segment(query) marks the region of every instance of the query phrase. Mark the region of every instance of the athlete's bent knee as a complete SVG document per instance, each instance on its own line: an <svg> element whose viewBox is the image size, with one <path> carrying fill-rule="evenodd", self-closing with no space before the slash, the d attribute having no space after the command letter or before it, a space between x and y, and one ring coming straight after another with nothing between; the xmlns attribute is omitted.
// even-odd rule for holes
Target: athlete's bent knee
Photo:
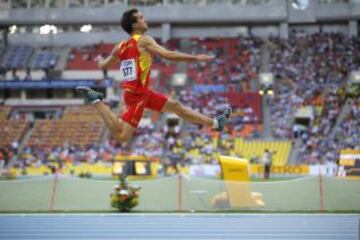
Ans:
<svg viewBox="0 0 360 240"><path fill-rule="evenodd" d="M115 139L119 142L126 142L130 140L131 136L132 135L129 135L121 133L118 133L114 134Z"/></svg>
<svg viewBox="0 0 360 240"><path fill-rule="evenodd" d="M175 112L179 112L183 111L183 105L178 101L174 101L173 106L174 113Z"/></svg>

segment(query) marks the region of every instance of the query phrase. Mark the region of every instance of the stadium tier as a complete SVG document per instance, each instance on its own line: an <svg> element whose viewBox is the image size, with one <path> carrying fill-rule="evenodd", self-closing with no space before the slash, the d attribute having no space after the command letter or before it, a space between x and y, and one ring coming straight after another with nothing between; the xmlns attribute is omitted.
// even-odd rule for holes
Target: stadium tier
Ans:
<svg viewBox="0 0 360 240"><path fill-rule="evenodd" d="M216 58L215 62L211 64L195 63L190 64L188 69L187 74L197 84L224 84L245 82L256 78L259 68L260 50L259 48L262 44L261 39L252 37L246 38L223 38L219 37L214 39L198 39L192 38L189 47L189 52L196 53L200 53L203 51L213 54ZM244 91L249 91L245 87ZM243 88L246 85L242 84Z"/></svg>
<svg viewBox="0 0 360 240"><path fill-rule="evenodd" d="M265 149L278 152L273 157L273 165L299 164L336 163L343 148L359 149L358 116L358 105L359 97L358 78L360 63L358 54L360 50L358 12L348 12L357 1L311 1L303 5L297 1L292 2L268 0L224 1L211 0L169 1L67 1L59 5L53 1L28 0L24 1L8 1L0 6L10 14L4 14L6 28L1 29L6 37L0 39L0 80L0 120L3 127L1 145L8 145L17 141L20 145L20 152L25 151L35 163L38 154L31 151L47 152L38 148L57 147L59 151L51 150L53 155L68 151L76 145L80 155L87 151L106 152L106 160L113 159L116 153L131 153L161 158L164 165L218 164L219 154L256 159L261 162ZM120 72L118 63L109 67L109 71L102 71L94 60L99 55L107 57L115 46L127 37L119 24L120 15L128 6L140 6L145 7L150 29L149 33L159 44L172 51L185 52L192 55L203 54L213 55L215 60L180 64L153 55L152 64L151 87L182 103L186 106L212 118L220 113L229 104L233 109L230 123L221 134L185 121L171 113L145 114L131 141L126 145L115 141L92 106L82 106L84 102L74 89L77 85L85 85L105 94L104 102L118 115L126 107L122 98L123 92L119 87ZM42 16L43 9L54 11L40 20L33 16ZM19 15L27 19L25 25L19 19ZM98 154L93 159L101 159L104 155ZM218 11L228 13L223 16L218 15ZM120 14L116 18L112 10ZM17 119L24 119L20 124Z"/></svg>
<svg viewBox="0 0 360 240"><path fill-rule="evenodd" d="M8 119L9 115L11 111L12 107L8 106L0 106L0 120L4 120Z"/></svg>
<svg viewBox="0 0 360 240"><path fill-rule="evenodd" d="M36 52L36 53L31 64L31 68L34 69L43 69L52 68L56 65L58 58L57 54L53 52L49 51L38 51L40 52Z"/></svg>
<svg viewBox="0 0 360 240"><path fill-rule="evenodd" d="M354 56L345 52L341 44L345 41L349 49L358 50L360 45L356 40L347 37L342 34L329 34L325 33L310 35L306 37L294 35L289 40L273 38L269 38L269 48L264 50L270 54L269 66L279 80L279 84L274 85L274 96L268 100L269 106L263 106L263 96L256 92L250 92L249 89L259 90L259 87L251 87L257 80L257 74L252 74L243 69L231 69L238 64L242 67L258 73L260 68L261 47L265 44L262 39L254 37L190 39L180 38L168 41L165 45L174 50L187 50L193 53L199 53L204 50L214 54L219 59L213 63L203 65L195 64L190 64L187 69L190 87L174 93L181 102L206 114L215 115L225 103L233 106L233 126L229 129L230 135L251 138L264 135L264 120L270 122L271 130L269 136L295 142L299 135L296 129L296 119L297 109L311 107L315 109L311 124L316 131L309 129L301 132L302 142L296 162L300 163L304 162L313 163L318 156L324 155L328 161L336 161L338 148L329 140L323 141L322 136L331 132L335 132L337 117L344 106L344 84L346 80L346 73L358 67L357 63L351 60ZM80 134L75 138L71 133L58 133L50 132L50 128L61 128L71 121L76 121L77 116L88 121L93 119L89 109L84 115L81 111L73 110L77 113L69 114L71 108L67 107L61 120L35 121L35 128L28 142L30 145L41 144L60 145L66 142L63 138L73 138L82 145L97 144L99 140L98 134L88 137ZM92 58L99 54L107 56L115 44L100 43L90 47L76 47L68 56L69 61L64 69L74 69L86 71L97 67ZM35 53L31 60L33 66L47 66L58 59L58 53L50 49L44 50L31 48ZM160 85L167 86L172 83L167 79L178 70L175 64L168 65L166 61L154 58L154 68L160 71ZM28 48L16 46L7 51L2 64L5 64L9 56L23 52L26 59ZM311 49L314 47L319 50L308 50L308 54L296 55L304 46ZM202 152L198 149L192 149L190 154L194 160ZM263 107L269 107L270 111L269 119L263 116ZM1 113L4 117L9 115L8 108L3 107ZM340 61L347 63L343 68L339 66ZM311 68L307 67L309 61L315 63ZM206 81L199 84L197 77ZM332 48L328 48L328 41L332 42ZM145 148L140 144L134 144L141 149ZM326 64L321 67L320 62L324 62L328 59ZM187 127L186 123L182 131L187 132ZM319 148L313 149L314 144L319 144ZM313 81L315 74L320 76ZM79 55L73 59L74 52ZM40 127L41 123L49 127ZM138 153L145 150L133 150ZM223 80L222 76L231 77ZM325 92L318 91L325 87ZM96 121L102 121L97 116ZM53 134L53 140L48 139ZM197 47L203 45L202 50ZM95 132L99 128L94 126ZM280 52L285 50L286 54ZM166 81L161 81L165 77Z"/></svg>
<svg viewBox="0 0 360 240"><path fill-rule="evenodd" d="M65 145L72 145L81 147L85 147L98 144L102 136L104 129L104 125L101 121L99 116L94 113L94 109L91 109L91 106L82 106L78 107L68 107L65 109L63 117L59 119L43 120L36 120L34 128L26 145L33 147L61 147Z"/></svg>
<svg viewBox="0 0 360 240"><path fill-rule="evenodd" d="M26 67L33 50L33 48L29 46L23 46L19 45L21 46L13 46L8 49L4 57L3 61L2 66L7 69L20 68L25 69Z"/></svg>
<svg viewBox="0 0 360 240"><path fill-rule="evenodd" d="M272 162L273 166L283 166L288 163L288 159L291 149L291 141L275 141L253 140L245 140L241 138L237 138L235 141L235 151L238 155L251 160L258 159L254 161L260 162L264 152L267 148L270 152L274 152Z"/></svg>
<svg viewBox="0 0 360 240"><path fill-rule="evenodd" d="M261 96L256 92L257 93L251 92L229 92L224 95L228 98L229 103L237 109L243 112L244 122L250 122L257 123L262 122L261 98Z"/></svg>
<svg viewBox="0 0 360 240"><path fill-rule="evenodd" d="M14 120L1 120L0 118L0 140L1 138L0 144L0 148L10 146L15 142L19 143L24 135L28 126L28 123L24 121Z"/></svg>
<svg viewBox="0 0 360 240"><path fill-rule="evenodd" d="M93 70L98 69L98 68L95 61L93 60L99 55L104 56L104 57L109 55L115 45L113 44L109 44L101 43L94 45L85 47L73 48L70 53L68 57L68 61L65 69L87 70ZM119 68L115 65L110 69L117 69Z"/></svg>

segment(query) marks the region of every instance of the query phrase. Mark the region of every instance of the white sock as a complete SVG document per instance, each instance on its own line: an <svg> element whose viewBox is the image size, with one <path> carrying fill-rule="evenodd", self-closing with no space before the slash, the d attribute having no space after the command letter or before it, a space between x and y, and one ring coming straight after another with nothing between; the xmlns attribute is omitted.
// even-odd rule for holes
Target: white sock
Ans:
<svg viewBox="0 0 360 240"><path fill-rule="evenodd" d="M215 117L213 120L213 128L216 129L219 127L219 124L217 119Z"/></svg>
<svg viewBox="0 0 360 240"><path fill-rule="evenodd" d="M94 104L101 101L99 100L101 99L97 99L93 101L92 104Z"/></svg>

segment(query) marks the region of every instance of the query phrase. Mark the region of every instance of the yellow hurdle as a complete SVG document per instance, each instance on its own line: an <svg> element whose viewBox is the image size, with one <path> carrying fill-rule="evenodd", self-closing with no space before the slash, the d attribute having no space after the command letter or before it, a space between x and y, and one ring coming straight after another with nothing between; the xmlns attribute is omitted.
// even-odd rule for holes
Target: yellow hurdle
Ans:
<svg viewBox="0 0 360 240"><path fill-rule="evenodd" d="M225 181L227 192L220 193L213 198L213 205L224 202L229 202L230 207L246 208L251 207L261 207L266 206L262 198L262 194L260 193L251 192L249 183L250 175L250 170L248 160L243 158L239 158L226 156L220 156L219 158L222 171L222 176Z"/></svg>

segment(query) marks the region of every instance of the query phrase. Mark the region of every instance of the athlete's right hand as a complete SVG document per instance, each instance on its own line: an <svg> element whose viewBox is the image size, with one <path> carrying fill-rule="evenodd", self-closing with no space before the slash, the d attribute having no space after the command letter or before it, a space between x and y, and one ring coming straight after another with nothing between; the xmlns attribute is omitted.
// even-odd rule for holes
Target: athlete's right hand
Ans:
<svg viewBox="0 0 360 240"><path fill-rule="evenodd" d="M98 64L105 59L100 55L99 55L95 57L94 60L97 64Z"/></svg>
<svg viewBox="0 0 360 240"><path fill-rule="evenodd" d="M95 57L94 60L99 68L102 69L103 67L104 62L104 58L100 55L99 55Z"/></svg>
<svg viewBox="0 0 360 240"><path fill-rule="evenodd" d="M196 55L196 61L211 61L215 59L215 57L210 55L202 54L198 54L200 55Z"/></svg>

